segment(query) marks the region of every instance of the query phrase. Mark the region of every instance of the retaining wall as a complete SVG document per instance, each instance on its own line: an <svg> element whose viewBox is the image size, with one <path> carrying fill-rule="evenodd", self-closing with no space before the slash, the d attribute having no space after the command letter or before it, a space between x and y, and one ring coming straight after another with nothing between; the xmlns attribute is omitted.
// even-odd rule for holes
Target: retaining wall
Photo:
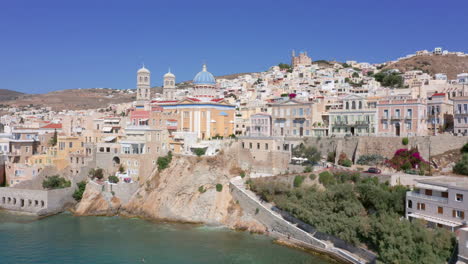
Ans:
<svg viewBox="0 0 468 264"><path fill-rule="evenodd" d="M74 187L52 190L35 190L21 189L8 187L0 188L0 209L30 213L38 215L45 215L52 214L62 211L67 204L74 202L72 195L74 191Z"/></svg>

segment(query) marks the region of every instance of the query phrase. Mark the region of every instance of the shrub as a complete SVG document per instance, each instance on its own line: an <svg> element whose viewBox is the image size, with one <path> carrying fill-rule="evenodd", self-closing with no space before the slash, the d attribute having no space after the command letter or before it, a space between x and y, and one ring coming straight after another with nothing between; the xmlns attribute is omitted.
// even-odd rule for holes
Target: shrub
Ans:
<svg viewBox="0 0 468 264"><path fill-rule="evenodd" d="M346 167L351 167L352 165L352 161L348 159L344 159L345 160L341 160L339 163L339 165Z"/></svg>
<svg viewBox="0 0 468 264"><path fill-rule="evenodd" d="M305 173L309 173L312 172L312 167L311 166L307 166L305 167L303 172Z"/></svg>
<svg viewBox="0 0 468 264"><path fill-rule="evenodd" d="M241 171L240 174L241 178L244 178L246 175L247 174L243 171Z"/></svg>
<svg viewBox="0 0 468 264"><path fill-rule="evenodd" d="M58 175L53 175L45 178L42 183L42 187L45 189L55 189L66 188L71 186L71 182L62 177L61 177Z"/></svg>
<svg viewBox="0 0 468 264"><path fill-rule="evenodd" d="M216 183L216 190L217 192L221 192L223 188L223 185L218 183L217 185Z"/></svg>
<svg viewBox="0 0 468 264"><path fill-rule="evenodd" d="M169 151L167 155L162 157L159 157L157 160L158 170L161 171L169 167L169 165L172 159L172 153Z"/></svg>
<svg viewBox="0 0 468 264"><path fill-rule="evenodd" d="M123 164L121 164L118 169L119 173L121 173L121 174L125 173L125 168Z"/></svg>
<svg viewBox="0 0 468 264"><path fill-rule="evenodd" d="M255 213L256 214L260 213L259 212L259 208L256 208Z"/></svg>
<svg viewBox="0 0 468 264"><path fill-rule="evenodd" d="M301 186L305 178L305 176L297 175L296 175L294 179L293 185L297 188Z"/></svg>
<svg viewBox="0 0 468 264"><path fill-rule="evenodd" d="M77 183L77 187L78 187L73 194L73 198L77 201L81 201L82 197L86 187L86 182L82 181Z"/></svg>
<svg viewBox="0 0 468 264"><path fill-rule="evenodd" d="M111 183L117 183L119 182L119 178L113 175L112 175L108 177L108 181Z"/></svg>
<svg viewBox="0 0 468 264"><path fill-rule="evenodd" d="M327 155L327 161L330 162L334 163L335 162L335 158L336 154L335 152L329 152Z"/></svg>
<svg viewBox="0 0 468 264"><path fill-rule="evenodd" d="M461 153L468 153L468 143L467 143L461 148L460 152L461 150Z"/></svg>
<svg viewBox="0 0 468 264"><path fill-rule="evenodd" d="M98 178L96 179L102 179L104 176L103 169L101 168L93 169L95 168L91 169L90 170L88 174L92 179Z"/></svg>
<svg viewBox="0 0 468 264"><path fill-rule="evenodd" d="M314 180L316 179L316 175L314 174L310 174L309 178L313 181Z"/></svg>
<svg viewBox="0 0 468 264"><path fill-rule="evenodd" d="M198 189L199 192L201 193L205 193L206 192L206 188L205 190L204 186L200 186Z"/></svg>
<svg viewBox="0 0 468 264"><path fill-rule="evenodd" d="M319 174L319 182L325 186L325 187L336 184L336 180L331 172L325 171Z"/></svg>
<svg viewBox="0 0 468 264"><path fill-rule="evenodd" d="M457 162L453 168L453 172L458 173L456 174L468 175L468 153L464 153L466 154L463 154L462 159L458 162Z"/></svg>
<svg viewBox="0 0 468 264"><path fill-rule="evenodd" d="M428 170L430 167L429 163L423 159L415 147L411 149L400 149L396 151L392 159L388 160L387 163L389 165L393 168L397 170L406 170L417 167L426 170Z"/></svg>
<svg viewBox="0 0 468 264"><path fill-rule="evenodd" d="M199 157L203 155L205 155L206 151L206 149L202 148L195 148L193 151L195 155Z"/></svg>
<svg viewBox="0 0 468 264"><path fill-rule="evenodd" d="M371 154L367 155L364 155L360 156L356 163L360 165L375 165L381 163L383 160L384 162L384 157L380 155L376 154Z"/></svg>
<svg viewBox="0 0 468 264"><path fill-rule="evenodd" d="M402 144L404 145L408 145L409 141L410 140L406 137L405 136L402 140Z"/></svg>

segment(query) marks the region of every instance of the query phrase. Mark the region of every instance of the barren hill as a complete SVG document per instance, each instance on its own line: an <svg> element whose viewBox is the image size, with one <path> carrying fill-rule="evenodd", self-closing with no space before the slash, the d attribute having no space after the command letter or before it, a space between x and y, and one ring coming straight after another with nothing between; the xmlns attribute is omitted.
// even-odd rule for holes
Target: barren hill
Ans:
<svg viewBox="0 0 468 264"><path fill-rule="evenodd" d="M17 107L33 105L33 106L46 107L52 107L53 110L62 110L66 109L70 110L93 109L105 107L110 104L115 104L129 102L133 101L135 98L135 94L126 90L121 90L105 88L92 88L90 89L71 89L51 92L43 94L21 94L15 98L9 99L2 102L2 104Z"/></svg>
<svg viewBox="0 0 468 264"><path fill-rule="evenodd" d="M0 89L0 101L4 101L13 100L22 95L23 95L23 93L6 89Z"/></svg>
<svg viewBox="0 0 468 264"><path fill-rule="evenodd" d="M468 72L468 57L462 57L452 54L448 55L430 55L416 56L398 61L398 62L389 64L383 68L386 69L398 69L402 72L413 70L421 70L430 74L433 75L437 73L445 73L449 79L455 79L457 74L465 72Z"/></svg>

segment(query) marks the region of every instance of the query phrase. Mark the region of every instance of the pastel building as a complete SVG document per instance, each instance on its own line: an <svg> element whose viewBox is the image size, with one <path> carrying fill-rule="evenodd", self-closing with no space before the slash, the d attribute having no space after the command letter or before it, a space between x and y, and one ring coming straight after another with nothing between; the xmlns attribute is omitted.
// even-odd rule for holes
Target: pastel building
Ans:
<svg viewBox="0 0 468 264"><path fill-rule="evenodd" d="M266 113L257 113L259 114L254 114L250 116L250 121L249 136L254 137L269 137L272 135L271 130L271 126L272 122L271 115L270 115Z"/></svg>
<svg viewBox="0 0 468 264"><path fill-rule="evenodd" d="M468 96L463 96L459 97L452 97L454 110L454 133L457 135L464 135L464 136L468 135Z"/></svg>
<svg viewBox="0 0 468 264"><path fill-rule="evenodd" d="M427 100L428 126L429 133L432 135L436 135L437 133L441 133L445 131L446 127L453 119L453 102L448 99L448 95L445 93L435 93Z"/></svg>
<svg viewBox="0 0 468 264"><path fill-rule="evenodd" d="M341 136L348 135L374 135L377 131L377 111L375 102L370 102L364 97L357 95L349 95L342 98L342 103L335 108L333 108L328 111L329 117L329 134Z"/></svg>
<svg viewBox="0 0 468 264"><path fill-rule="evenodd" d="M426 109L427 111L427 104L425 98L412 98L409 96L402 95L398 96L390 96L378 101L377 105L378 119L379 117L378 128L378 135L383 136L420 136L427 135L427 124L426 120L427 116Z"/></svg>

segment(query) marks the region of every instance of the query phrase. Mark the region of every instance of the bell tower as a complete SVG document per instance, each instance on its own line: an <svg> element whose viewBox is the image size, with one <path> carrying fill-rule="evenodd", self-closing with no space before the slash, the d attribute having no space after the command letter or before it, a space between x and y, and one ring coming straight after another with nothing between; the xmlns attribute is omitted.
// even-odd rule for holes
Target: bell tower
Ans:
<svg viewBox="0 0 468 264"><path fill-rule="evenodd" d="M136 97L137 101L148 101L151 99L150 86L150 71L143 66L137 72L137 95Z"/></svg>

